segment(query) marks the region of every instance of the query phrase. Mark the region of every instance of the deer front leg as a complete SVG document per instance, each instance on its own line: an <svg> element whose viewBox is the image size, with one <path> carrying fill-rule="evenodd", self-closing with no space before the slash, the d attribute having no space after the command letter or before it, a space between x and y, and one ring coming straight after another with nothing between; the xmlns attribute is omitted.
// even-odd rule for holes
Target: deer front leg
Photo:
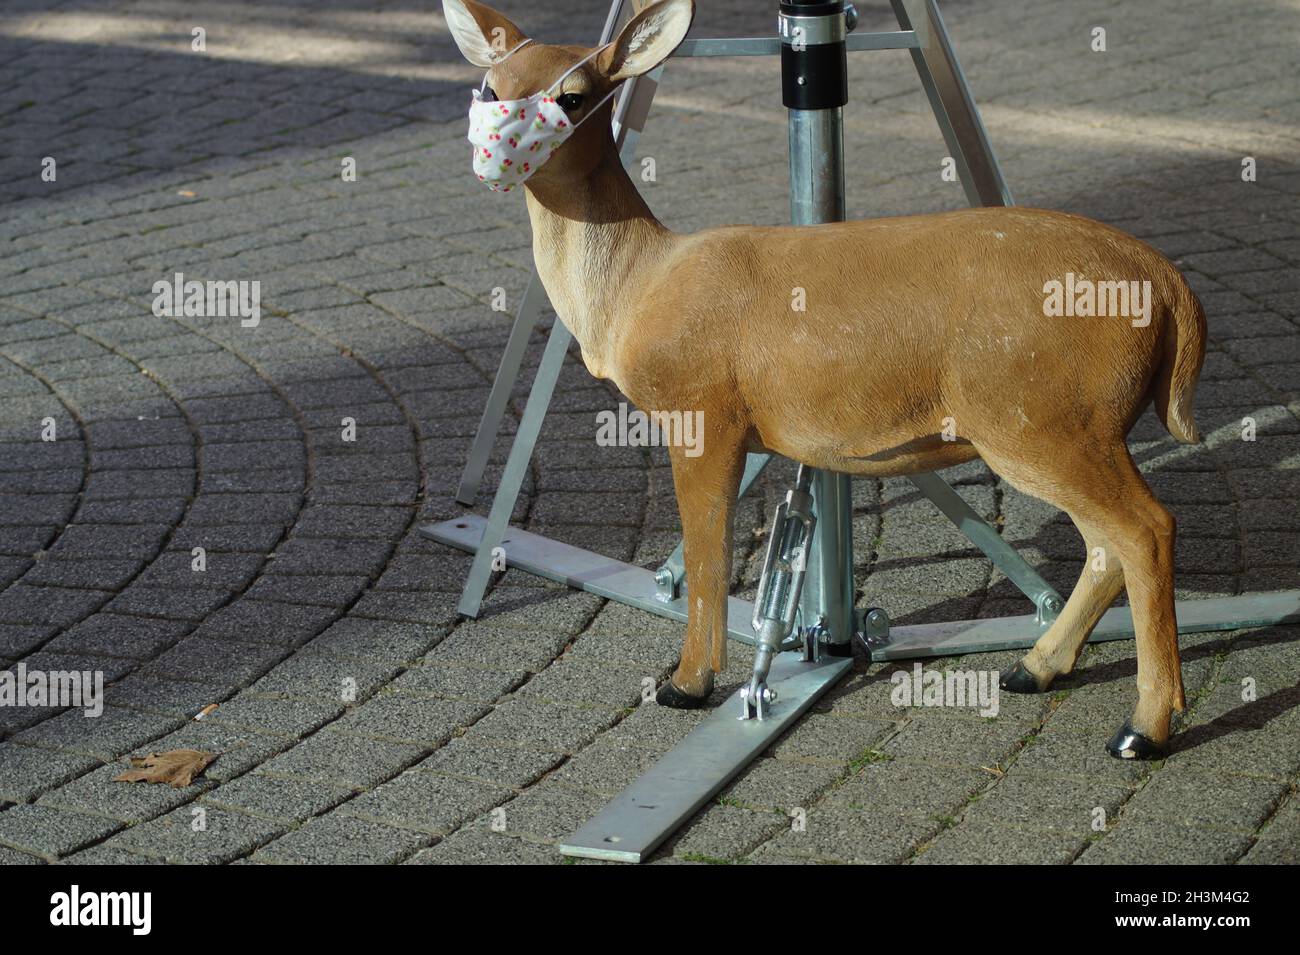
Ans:
<svg viewBox="0 0 1300 955"><path fill-rule="evenodd" d="M683 529L688 621L679 664L669 681L660 688L656 698L660 704L676 708L696 708L704 705L713 687L714 675L726 666L727 604L732 565L732 540L736 498L743 469L744 453L739 439L707 432L702 453L691 458L678 446L670 449L674 486Z"/></svg>
<svg viewBox="0 0 1300 955"><path fill-rule="evenodd" d="M1046 691L1057 677L1071 672L1090 634L1122 589L1124 580L1118 554L1098 529L1089 527L1075 520L1085 542L1085 564L1078 581L1059 616L1037 641L1024 659L1002 675L1000 687L1011 692L1037 693Z"/></svg>

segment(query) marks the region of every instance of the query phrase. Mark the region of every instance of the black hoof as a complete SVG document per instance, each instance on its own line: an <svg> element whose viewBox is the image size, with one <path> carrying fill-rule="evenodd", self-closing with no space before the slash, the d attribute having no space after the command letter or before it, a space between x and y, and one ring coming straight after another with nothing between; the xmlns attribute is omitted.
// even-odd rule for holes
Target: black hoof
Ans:
<svg viewBox="0 0 1300 955"><path fill-rule="evenodd" d="M1116 758L1149 760L1162 758L1165 754L1165 748L1135 730L1126 722L1107 744L1107 752Z"/></svg>
<svg viewBox="0 0 1300 955"><path fill-rule="evenodd" d="M1042 692L1036 679L1021 663L1017 663L1013 668L1002 673L1000 677L1000 688L1013 693L1034 694Z"/></svg>
<svg viewBox="0 0 1300 955"><path fill-rule="evenodd" d="M677 709L696 709L704 707L709 697L693 697L677 689L670 680L660 687L656 695L656 700L659 705Z"/></svg>

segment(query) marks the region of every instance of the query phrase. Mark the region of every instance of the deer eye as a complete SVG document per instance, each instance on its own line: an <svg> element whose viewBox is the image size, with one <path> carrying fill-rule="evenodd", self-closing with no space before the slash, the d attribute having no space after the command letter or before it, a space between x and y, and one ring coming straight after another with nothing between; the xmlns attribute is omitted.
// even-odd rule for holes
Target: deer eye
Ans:
<svg viewBox="0 0 1300 955"><path fill-rule="evenodd" d="M566 113L574 111L580 107L584 98L581 94L573 93L566 93L557 98L557 102Z"/></svg>

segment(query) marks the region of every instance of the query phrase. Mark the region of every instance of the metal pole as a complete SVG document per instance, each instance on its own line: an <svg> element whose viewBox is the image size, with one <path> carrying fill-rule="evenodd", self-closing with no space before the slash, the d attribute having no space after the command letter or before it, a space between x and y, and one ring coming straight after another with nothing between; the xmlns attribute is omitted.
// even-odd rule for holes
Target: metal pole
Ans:
<svg viewBox="0 0 1300 955"><path fill-rule="evenodd" d="M842 111L847 100L846 11L841 0L784 0L780 6L780 26L783 103L788 108L791 217L794 225L810 225L846 219ZM826 643L846 654L855 629L853 609L854 595L852 543L852 490L849 476L817 470L812 481L813 508L817 518L815 544L809 557L807 581L801 600L801 622L805 627L824 622ZM791 284L799 285L797 274Z"/></svg>

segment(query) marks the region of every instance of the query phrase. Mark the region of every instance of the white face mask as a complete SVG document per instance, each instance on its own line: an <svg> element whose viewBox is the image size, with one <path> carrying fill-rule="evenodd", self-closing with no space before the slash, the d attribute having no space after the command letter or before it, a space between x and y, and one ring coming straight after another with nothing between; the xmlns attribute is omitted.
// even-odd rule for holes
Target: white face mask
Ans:
<svg viewBox="0 0 1300 955"><path fill-rule="evenodd" d="M520 100L483 100L486 75L480 88L472 91L473 99L469 112L470 130L467 138L474 145L473 166L475 174L493 190L508 191L531 176L574 131L616 92L617 85L576 124L571 122L550 91L560 86L566 77L602 51L603 46L572 66L545 90ZM525 40L507 54L503 61L531 40Z"/></svg>

